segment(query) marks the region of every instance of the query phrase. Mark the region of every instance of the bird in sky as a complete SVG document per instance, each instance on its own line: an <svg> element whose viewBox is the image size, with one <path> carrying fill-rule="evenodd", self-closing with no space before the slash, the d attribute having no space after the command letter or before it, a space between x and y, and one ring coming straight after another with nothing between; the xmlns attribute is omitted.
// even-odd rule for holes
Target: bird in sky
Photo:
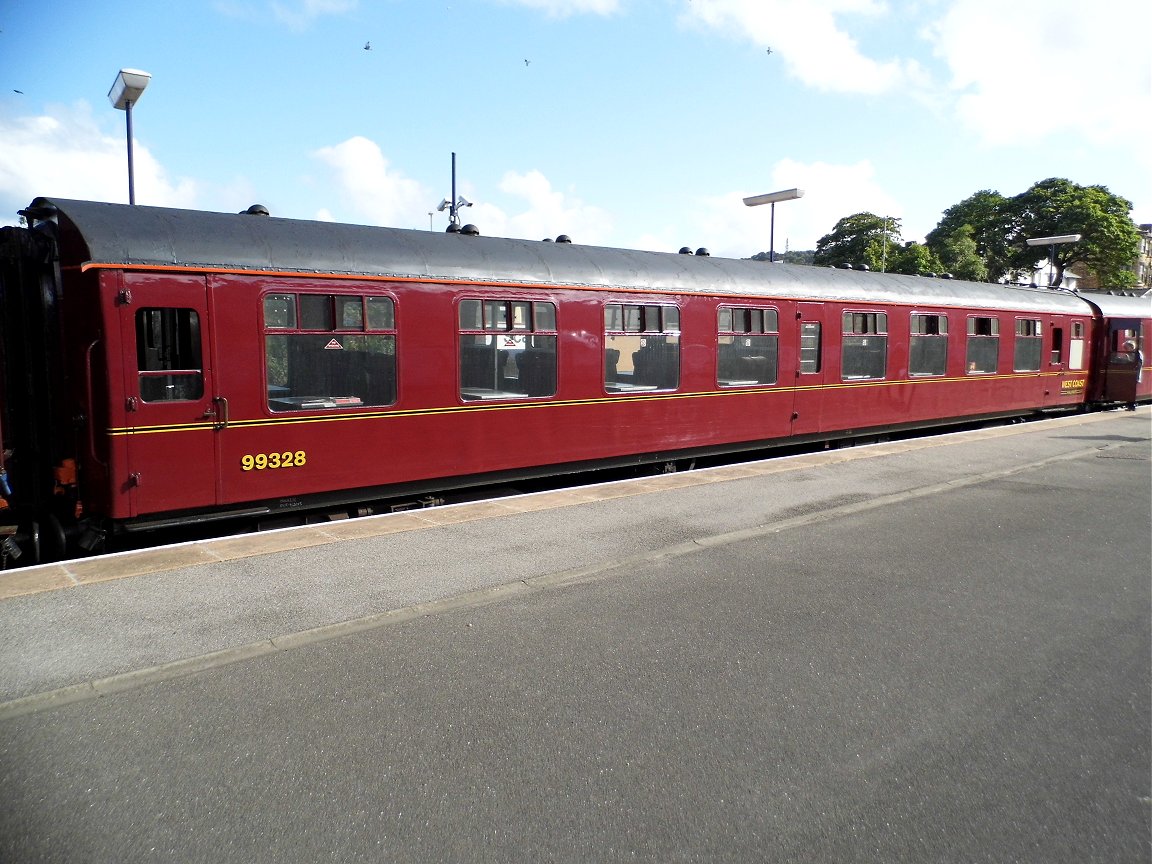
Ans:
<svg viewBox="0 0 1152 864"><path fill-rule="evenodd" d="M366 42L364 46L364 51L368 51L372 50L370 42Z"/></svg>

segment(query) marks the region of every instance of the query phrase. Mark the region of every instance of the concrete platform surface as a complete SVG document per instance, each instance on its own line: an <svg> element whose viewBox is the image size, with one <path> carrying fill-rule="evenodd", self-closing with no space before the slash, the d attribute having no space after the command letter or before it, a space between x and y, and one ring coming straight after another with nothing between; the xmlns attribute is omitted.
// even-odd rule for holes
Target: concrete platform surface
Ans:
<svg viewBox="0 0 1152 864"><path fill-rule="evenodd" d="M168 861L1148 861L1152 714L1152 427L1144 410L1075 417L262 535L5 574L0 613L0 861Z"/></svg>

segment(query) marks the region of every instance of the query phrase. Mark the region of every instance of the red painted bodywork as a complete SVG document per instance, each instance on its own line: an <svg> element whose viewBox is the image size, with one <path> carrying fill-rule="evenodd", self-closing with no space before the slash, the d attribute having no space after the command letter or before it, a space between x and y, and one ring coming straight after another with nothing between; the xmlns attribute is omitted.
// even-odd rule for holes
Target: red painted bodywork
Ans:
<svg viewBox="0 0 1152 864"><path fill-rule="evenodd" d="M40 199L30 208L32 229L1 229L33 252L3 251L0 318L7 341L0 356L0 409L14 490L8 522L62 528L56 546L70 544L91 525L114 531L228 516L269 514L595 467L665 461L798 441L819 441L984 419L1152 400L1152 375L1147 363L1152 305L1140 298L1087 299L1066 292L654 253L153 208ZM269 405L264 297L289 294L390 296L394 304L395 402L383 406L274 411ZM460 303L479 299L546 302L555 306L557 358L555 395L462 400ZM677 388L619 393L605 388L605 306L611 304L677 307L679 374ZM770 385L719 387L718 310L722 305L774 310L777 324L777 381ZM162 364L141 371L136 332L142 309L183 310L197 321L199 391L148 402L140 382L158 387L173 368ZM842 315L887 316L885 378L847 381L842 373ZM949 350L944 375L911 377L908 371L912 315L946 316ZM999 354L995 370L973 375L966 367L968 322L972 316L999 320ZM1014 371L1016 320L1039 321L1043 341L1039 370ZM818 324L822 338L819 369L802 368L801 330ZM27 401L45 400L45 411L14 404L12 387ZM1139 350L1125 353L1115 344L1132 336ZM19 338L44 329L43 345Z"/></svg>
<svg viewBox="0 0 1152 864"><path fill-rule="evenodd" d="M838 302L803 302L766 298L756 302L778 310L780 325L778 384L722 392L716 385L715 324L717 307L732 297L656 294L646 301L677 304L681 322L681 382L677 391L625 396L608 394L603 387L603 304L634 300L634 295L589 289L486 288L345 279L339 282L339 293L389 294L397 304L398 401L390 407L276 413L267 406L260 309L265 292L333 292L331 279L233 274L138 273L106 269L82 277L98 280L104 333L95 353L107 374L107 404L92 414L108 418L90 457L109 466L102 484L86 489L88 508L120 521L162 513L285 499L288 504L334 490L374 489L436 478L450 479L540 466L603 461L635 454L672 453L800 436L813 436L1076 405L1084 402L1088 369L1069 370L1070 317L1029 313L1021 317L1041 318L1046 334L1062 330L1061 362L1047 362L1041 372L1012 372L1013 311L1001 311L1001 351L996 375L968 376L963 368L967 309ZM559 360L556 397L479 404L460 400L457 373L457 301L487 292L514 299L549 300L558 307ZM191 307L201 315L205 387L201 400L147 404L137 397L132 313L141 304ZM888 312L888 380L847 382L840 379L840 316L844 310ZM912 380L906 375L910 313L946 314L953 337L945 376ZM799 374L799 316L823 324L823 369L818 375ZM307 464L278 470L243 471L244 454L304 451Z"/></svg>

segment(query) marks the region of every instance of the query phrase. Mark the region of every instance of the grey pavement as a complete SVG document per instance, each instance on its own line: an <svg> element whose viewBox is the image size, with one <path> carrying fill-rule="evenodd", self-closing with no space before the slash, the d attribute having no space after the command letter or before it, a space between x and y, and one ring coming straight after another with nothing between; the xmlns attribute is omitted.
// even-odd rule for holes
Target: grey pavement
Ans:
<svg viewBox="0 0 1152 864"><path fill-rule="evenodd" d="M0 602L0 784L0 861L1149 861L1152 808L1152 447L1148 412L1107 414L830 454L713 482L354 540L18 597Z"/></svg>

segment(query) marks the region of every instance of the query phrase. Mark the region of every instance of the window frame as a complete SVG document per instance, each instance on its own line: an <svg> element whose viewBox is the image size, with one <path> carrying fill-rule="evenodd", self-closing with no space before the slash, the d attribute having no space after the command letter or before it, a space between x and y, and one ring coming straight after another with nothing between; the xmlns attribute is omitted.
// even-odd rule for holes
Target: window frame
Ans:
<svg viewBox="0 0 1152 864"><path fill-rule="evenodd" d="M841 313L841 353L840 368L842 381L879 381L888 379L888 314L886 310L844 308ZM861 368L866 370L860 374L848 374L846 361L849 357L862 359ZM880 355L881 374L872 374L877 370L865 368L874 365ZM868 344L870 339L879 340L881 351Z"/></svg>
<svg viewBox="0 0 1152 864"><path fill-rule="evenodd" d="M775 386L779 381L779 308L772 306L749 306L724 303L717 306L716 315L716 383L719 388L734 388ZM745 354L740 348L769 353ZM722 372L733 373L725 377Z"/></svg>
<svg viewBox="0 0 1152 864"><path fill-rule="evenodd" d="M204 364L200 317L198 309L184 306L148 306L137 309L133 318L136 344L137 372L137 386L141 401L148 404L162 404L176 402L198 402L204 398Z"/></svg>
<svg viewBox="0 0 1152 864"><path fill-rule="evenodd" d="M965 369L967 375L988 375L995 374L999 371L1000 345L1000 318L996 315L981 315L971 314L966 317L966 336ZM975 366L982 358L974 358L974 354L980 354L984 350L976 351L985 341L994 344L995 349L994 353L995 361L990 368L983 368ZM988 326L983 326L983 322L987 322ZM978 332L986 329L989 332Z"/></svg>
<svg viewBox="0 0 1152 864"><path fill-rule="evenodd" d="M398 301L389 292L316 289L310 286L281 290L271 290L260 295L260 316L267 411L277 414L299 411L342 410L390 407L398 401L399 353ZM339 350L349 352L345 357L360 355L391 358L375 370L375 388L383 388L382 395L376 399L369 396L367 368L361 365L357 370L324 368L324 376L344 377L343 388L360 390L360 394L336 392L302 396L296 395L289 340L283 343L286 385L273 384L273 355L282 349L273 349L274 340L308 337L318 340L327 337L339 345ZM284 324L270 321L270 301L286 302ZM382 324L372 324L379 317L371 312L372 302L387 301L387 321ZM354 322L336 312L359 306L358 320ZM317 315L323 298L327 298L327 314ZM306 315L304 311L305 303L313 309ZM310 364L301 363L302 368L309 368ZM363 380L349 380L350 375ZM376 347L384 350L362 350ZM275 392L287 388L287 393Z"/></svg>
<svg viewBox="0 0 1152 864"><path fill-rule="evenodd" d="M559 335L560 304L554 299L501 294L496 296L463 296L456 299L456 353L457 395L461 402L469 404L479 401L513 401L555 398L558 389L560 340ZM487 369L487 358L478 366L474 358L465 358L469 354L491 353L491 369ZM516 374L514 379L505 376L508 360L514 361ZM503 347L497 341L502 335L513 344ZM517 390L505 389L509 380L516 383ZM551 362L541 365L538 358L551 356ZM480 352L469 350L480 347Z"/></svg>
<svg viewBox="0 0 1152 864"><path fill-rule="evenodd" d="M606 393L628 395L679 390L681 383L681 310L678 304L664 299L643 301L605 300L602 309L604 373L603 385ZM632 341L637 346L626 361L632 363L631 371L619 371L622 350L627 351ZM645 369L636 369L641 360L645 361ZM674 356L674 365L668 362L670 354ZM648 352L652 357L646 357L641 352ZM619 348L612 345L620 340Z"/></svg>
<svg viewBox="0 0 1152 864"><path fill-rule="evenodd" d="M1013 372L1040 372L1044 361L1044 327L1042 318L1016 317L1014 323L1013 364ZM1029 362L1035 365L1024 365Z"/></svg>
<svg viewBox="0 0 1152 864"><path fill-rule="evenodd" d="M942 377L946 375L950 348L950 327L948 315L937 312L926 312L915 310L910 313L909 328L908 375L915 378ZM943 340L943 355L942 362L936 363L929 368L923 367L913 368L914 361L921 359L931 360L933 357L921 358L921 354L932 355L933 351L916 351L920 340L926 340L923 347L932 349L934 341ZM932 321L932 325L923 329L917 324L921 322L926 325Z"/></svg>

